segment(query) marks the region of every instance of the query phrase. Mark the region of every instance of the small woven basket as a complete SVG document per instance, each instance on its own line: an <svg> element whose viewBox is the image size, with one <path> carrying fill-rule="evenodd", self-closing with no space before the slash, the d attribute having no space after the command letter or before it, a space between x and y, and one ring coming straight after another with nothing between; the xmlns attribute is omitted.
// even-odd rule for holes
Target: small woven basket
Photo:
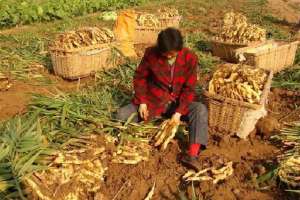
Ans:
<svg viewBox="0 0 300 200"><path fill-rule="evenodd" d="M212 47L212 51L213 55L221 58L228 62L234 63L238 63L238 60L236 56L235 57L236 53L235 51L240 48L251 46L255 46L257 43L257 42L249 44L240 44L224 42L213 40L211 41Z"/></svg>
<svg viewBox="0 0 300 200"><path fill-rule="evenodd" d="M88 76L103 68L109 68L113 66L109 63L109 58L111 54L111 48L109 44L101 44L85 47L68 50L64 49L50 48L50 53L54 71L55 74L62 77L66 79L74 80Z"/></svg>
<svg viewBox="0 0 300 200"><path fill-rule="evenodd" d="M261 68L268 70L272 70L275 73L279 72L293 65L295 58L296 52L298 47L299 41L292 42L276 41L269 41L257 47L247 47L241 48L236 50L236 56L243 60L244 60L245 64Z"/></svg>
<svg viewBox="0 0 300 200"><path fill-rule="evenodd" d="M137 26L135 30L136 30L135 32L134 43L137 44L154 44L156 43L159 32L163 30L163 28L159 27L160 28L153 27L149 27Z"/></svg>
<svg viewBox="0 0 300 200"><path fill-rule="evenodd" d="M204 90L203 94L206 99L208 106L209 113L208 117L209 125L210 127L215 129L218 131L230 134L236 134L239 129L243 120L244 114L250 110L257 110L262 108L265 104L267 100L271 85L273 75L273 71L268 71L269 75L264 87L260 102L259 104L253 104L221 96L222 95L212 94L205 90Z"/></svg>
<svg viewBox="0 0 300 200"><path fill-rule="evenodd" d="M161 26L166 28L169 27L179 28L180 24L180 22L182 18L181 16L177 16L173 17L160 17L159 20L161 24Z"/></svg>
<svg viewBox="0 0 300 200"><path fill-rule="evenodd" d="M166 28L171 27L179 28L181 17L182 16L176 16L178 17L163 18L159 18L160 24L160 26L158 27L151 27L139 26L139 25L135 28L135 32L134 43L137 44L155 44L157 40L158 35L160 32L161 31Z"/></svg>

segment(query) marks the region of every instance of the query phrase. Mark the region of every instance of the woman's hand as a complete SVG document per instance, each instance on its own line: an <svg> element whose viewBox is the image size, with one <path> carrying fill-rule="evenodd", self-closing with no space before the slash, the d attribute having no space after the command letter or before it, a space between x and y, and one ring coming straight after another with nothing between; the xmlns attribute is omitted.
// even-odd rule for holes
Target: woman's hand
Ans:
<svg viewBox="0 0 300 200"><path fill-rule="evenodd" d="M181 121L180 122L181 114L177 112L175 113L174 113L171 119L171 123L173 123L177 125L179 125Z"/></svg>
<svg viewBox="0 0 300 200"><path fill-rule="evenodd" d="M149 112L146 104L140 104L139 106L139 110L138 111L140 115L143 120L147 121L149 116Z"/></svg>

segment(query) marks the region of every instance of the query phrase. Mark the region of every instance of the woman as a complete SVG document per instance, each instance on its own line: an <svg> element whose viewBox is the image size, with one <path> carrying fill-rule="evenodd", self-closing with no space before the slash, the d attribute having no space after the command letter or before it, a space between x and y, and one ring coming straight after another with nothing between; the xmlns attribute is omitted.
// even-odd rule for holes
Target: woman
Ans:
<svg viewBox="0 0 300 200"><path fill-rule="evenodd" d="M121 120L126 120L132 114L136 112L139 114L135 121L150 120L156 117L168 117L175 123L179 124L181 119L189 123L189 147L187 152L181 156L180 161L188 167L196 169L199 169L198 158L201 147L207 146L207 131L208 127L207 120L207 109L201 102L195 102L195 87L197 79L197 65L198 61L197 56L188 49L183 47L183 38L179 30L172 28L167 28L159 33L156 46L146 49L144 56L136 71L133 82L134 86L134 97L131 104L124 107L118 111L117 118Z"/></svg>

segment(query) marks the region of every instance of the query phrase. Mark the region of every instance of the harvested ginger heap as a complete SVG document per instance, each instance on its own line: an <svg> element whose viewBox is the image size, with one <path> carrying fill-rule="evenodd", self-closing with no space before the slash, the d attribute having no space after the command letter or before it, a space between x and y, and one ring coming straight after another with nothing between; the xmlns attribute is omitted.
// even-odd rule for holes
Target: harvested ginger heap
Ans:
<svg viewBox="0 0 300 200"><path fill-rule="evenodd" d="M51 47L52 48L65 49L73 49L78 48L85 47L98 44L109 43L113 41L115 37L114 38L114 34L110 29L106 28L89 27L85 27L80 29L76 31L71 31L58 35L58 37L52 42Z"/></svg>
<svg viewBox="0 0 300 200"><path fill-rule="evenodd" d="M225 14L222 24L221 29L218 35L215 39L218 41L228 42L230 43L247 44L253 42L262 42L266 40L266 30L261 28L258 26L247 22L247 18L243 15L238 13L230 12Z"/></svg>
<svg viewBox="0 0 300 200"><path fill-rule="evenodd" d="M153 14L149 14L145 13L146 14L140 14L137 18L137 22L139 26L150 27L160 27L160 22L158 18L158 17Z"/></svg>
<svg viewBox="0 0 300 200"><path fill-rule="evenodd" d="M168 18L175 17L179 16L179 13L177 9L173 8L164 7L158 10L159 16L161 18Z"/></svg>
<svg viewBox="0 0 300 200"><path fill-rule="evenodd" d="M230 65L222 67L215 72L212 79L209 84L209 92L212 94L218 94L222 96L242 101L250 103L260 103L262 93L268 76L266 72L262 69L258 68L254 68L250 66L244 65Z"/></svg>

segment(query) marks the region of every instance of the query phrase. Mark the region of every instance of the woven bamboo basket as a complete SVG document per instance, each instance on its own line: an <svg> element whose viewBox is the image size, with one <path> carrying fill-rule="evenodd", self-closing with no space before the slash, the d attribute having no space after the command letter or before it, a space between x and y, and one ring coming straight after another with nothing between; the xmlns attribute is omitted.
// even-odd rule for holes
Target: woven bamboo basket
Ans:
<svg viewBox="0 0 300 200"><path fill-rule="evenodd" d="M296 52L298 47L299 41L292 42L276 41L269 41L256 47L247 47L241 48L236 50L236 55L240 61L246 62L244 64L250 65L268 70L272 70L275 73L279 72L293 65L295 58Z"/></svg>
<svg viewBox="0 0 300 200"><path fill-rule="evenodd" d="M176 16L174 17L170 17L166 18L164 17L160 17L159 20L161 24L161 26L166 28L169 27L179 28L180 24L180 22L182 18L181 16Z"/></svg>
<svg viewBox="0 0 300 200"><path fill-rule="evenodd" d="M111 54L111 49L110 45L106 44L95 45L86 47L69 50L63 49L53 49L55 48L50 49L50 53L54 71L55 74L66 79L74 80L88 76L99 70L104 68L108 68L112 66L109 61L109 58Z"/></svg>
<svg viewBox="0 0 300 200"><path fill-rule="evenodd" d="M267 100L271 85L273 75L273 71L269 71L269 75L264 87L261 98L260 103L256 104L252 104L247 102L243 102L238 100L233 99L224 97L220 95L214 95L205 90L204 90L203 94L206 99L208 106L209 113L208 116L209 126L214 129L218 131L230 134L236 134L240 127L245 113L251 110L257 110L262 108L265 104Z"/></svg>
<svg viewBox="0 0 300 200"><path fill-rule="evenodd" d="M244 47L253 46L254 46L261 43L259 42L255 42L248 44L240 44L224 42L213 40L211 41L212 47L212 51L213 55L219 57L224 60L228 62L234 63L238 63L238 60L236 56L235 57L236 50Z"/></svg>
<svg viewBox="0 0 300 200"><path fill-rule="evenodd" d="M160 17L159 19L160 25L159 27L148 27L136 25L138 26L135 29L134 45L135 44L149 44L151 45L156 43L159 32L166 28L170 27L179 28L182 17L181 16L178 16L174 17L164 18ZM135 12L138 14L145 14L145 12Z"/></svg>
<svg viewBox="0 0 300 200"><path fill-rule="evenodd" d="M158 27L149 27L137 26L135 30L135 34L134 41L135 44L154 44L156 43L159 32L163 30L163 28L162 27L156 28Z"/></svg>

